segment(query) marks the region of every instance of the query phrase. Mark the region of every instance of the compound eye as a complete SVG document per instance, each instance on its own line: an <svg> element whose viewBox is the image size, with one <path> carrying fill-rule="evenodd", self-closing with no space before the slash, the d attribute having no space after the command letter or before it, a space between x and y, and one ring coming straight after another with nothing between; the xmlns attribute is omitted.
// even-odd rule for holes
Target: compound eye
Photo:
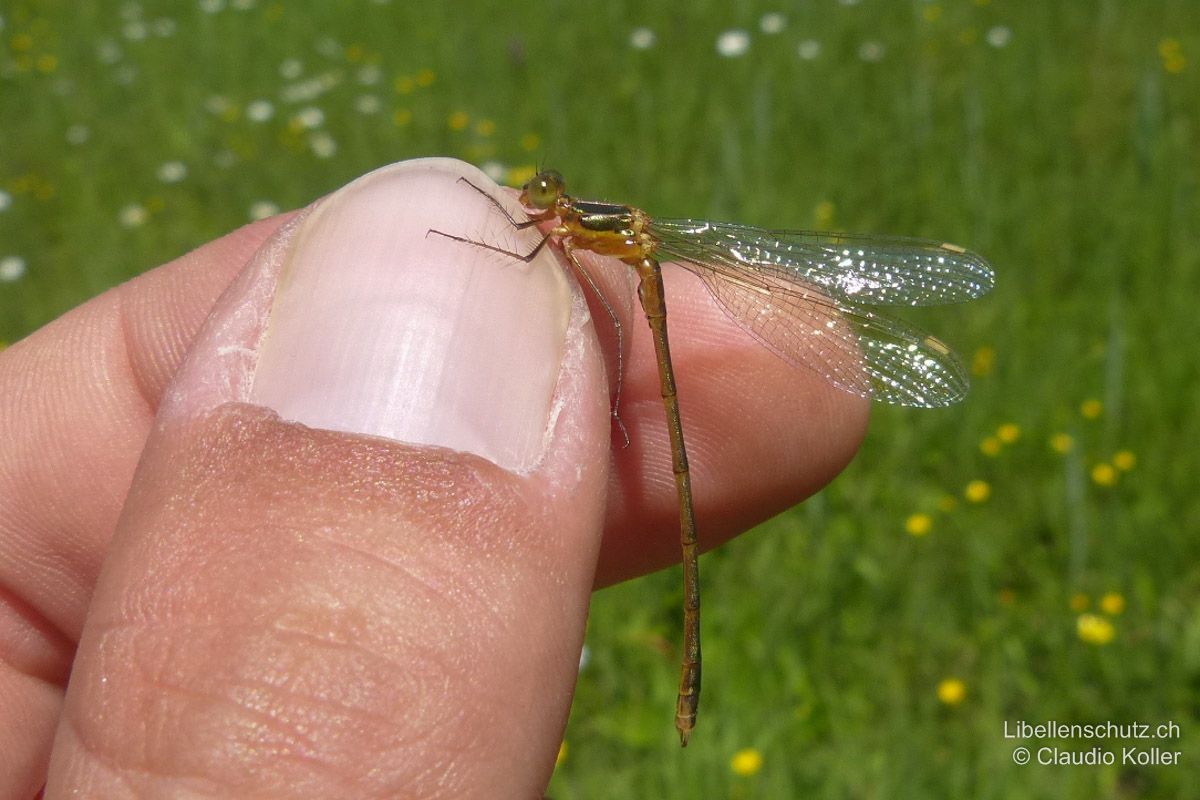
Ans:
<svg viewBox="0 0 1200 800"><path fill-rule="evenodd" d="M529 205L534 208L545 209L552 207L563 192L564 187L561 175L554 171L544 171L533 177L523 188L523 194Z"/></svg>

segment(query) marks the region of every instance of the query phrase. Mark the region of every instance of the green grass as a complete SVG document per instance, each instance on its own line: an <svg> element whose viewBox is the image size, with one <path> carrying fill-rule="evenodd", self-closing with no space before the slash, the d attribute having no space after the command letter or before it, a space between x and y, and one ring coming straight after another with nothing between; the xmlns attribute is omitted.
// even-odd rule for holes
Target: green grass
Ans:
<svg viewBox="0 0 1200 800"><path fill-rule="evenodd" d="M14 340L97 292L248 220L255 202L297 207L377 164L441 153L521 171L540 159L559 167L581 194L629 201L666 216L707 216L769 226L835 228L936 236L985 252L998 268L998 289L982 303L921 317L967 353L991 350L967 404L935 413L879 408L861 457L824 494L705 558L705 700L693 745L680 753L670 722L677 666L679 577L671 571L598 593L564 760L550 789L554 797L1200 798L1200 541L1197 300L1200 296L1200 7L1190 2L805 2L790 10L780 4L254 2L206 13L204 3L15 1L0 10L0 186L10 201L0 213L0 259L23 259L26 275L0 285L0 339ZM1015 766L1004 721L1178 723L1182 766ZM1085 642L1076 631L1083 603L1114 627L1108 644ZM732 60L716 54L716 35L735 26L751 32L748 52ZM322 76L329 87L304 103L281 100L284 87ZM1137 464L1105 486L1092 473L1127 449ZM987 456L979 445L1005 423L1017 424L1020 438ZM743 747L762 752L762 770L741 778L729 761ZM939 702L936 687L948 677L962 680L967 694L956 706ZM773 36L758 31L766 11L784 11L788 27ZM306 106L323 110L323 123L306 131L290 121ZM1132 742L1067 740L1040 744L1119 750ZM969 480L987 481L991 497L973 504L962 495ZM631 48L630 31L643 25L657 35L649 50ZM184 180L164 184L157 172L174 160L187 165ZM248 112L255 100L270 99L275 115L256 123ZM907 517L929 514L928 535L906 534ZM1126 600L1119 615L1097 610L1109 591ZM317 155L312 135L336 142L336 153ZM877 63L860 57L865 41L883 47ZM1047 443L1065 432L1075 444L1062 454ZM802 40L820 42L815 59L797 55ZM1087 399L1101 402L1095 418L1080 412ZM280 77L291 58L301 74Z"/></svg>

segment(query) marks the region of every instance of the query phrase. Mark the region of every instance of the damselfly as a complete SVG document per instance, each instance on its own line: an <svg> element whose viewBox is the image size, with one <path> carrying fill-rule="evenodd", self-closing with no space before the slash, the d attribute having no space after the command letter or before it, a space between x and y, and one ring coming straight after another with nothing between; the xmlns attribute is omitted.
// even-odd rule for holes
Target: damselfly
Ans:
<svg viewBox="0 0 1200 800"><path fill-rule="evenodd" d="M961 363L945 343L894 317L878 311L876 307L939 305L975 299L993 286L993 271L982 257L949 243L908 238L772 230L712 221L656 219L635 207L571 198L559 173L545 170L526 182L518 198L529 219L516 221L493 196L462 178L497 206L517 229L557 220L531 253L523 254L440 231L430 232L530 262L551 239L558 241L567 259L595 292L618 328L618 398L619 394L621 341L616 315L576 256L577 249L614 257L634 268L640 279L638 295L653 336L671 446L680 511L684 585L684 645L675 723L684 747L695 724L701 683L698 553L691 484L667 332L665 299L659 259L671 260L699 277L728 317L788 364L812 370L845 391L900 405L940 408L963 399L969 385Z"/></svg>

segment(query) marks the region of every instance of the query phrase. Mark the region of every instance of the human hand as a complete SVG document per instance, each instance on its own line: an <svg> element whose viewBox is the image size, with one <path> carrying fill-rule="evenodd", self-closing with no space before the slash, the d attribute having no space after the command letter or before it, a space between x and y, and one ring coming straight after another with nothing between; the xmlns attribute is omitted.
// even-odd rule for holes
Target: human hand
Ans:
<svg viewBox="0 0 1200 800"><path fill-rule="evenodd" d="M464 164L430 159L395 165L361 179L302 213L249 226L92 300L0 355L0 691L7 712L0 720L0 797L32 797L50 772L46 796L536 797L549 779L570 702L591 588L661 567L678 558L677 508L652 348L641 320L630 320L621 415L633 444L612 450L602 352L585 305L549 249L528 266L424 232L454 229L527 252L538 234L517 234L486 200L455 179L487 180ZM774 358L726 318L694 276L665 269L673 348L703 544L710 547L819 489L849 460L865 429L866 403Z"/></svg>

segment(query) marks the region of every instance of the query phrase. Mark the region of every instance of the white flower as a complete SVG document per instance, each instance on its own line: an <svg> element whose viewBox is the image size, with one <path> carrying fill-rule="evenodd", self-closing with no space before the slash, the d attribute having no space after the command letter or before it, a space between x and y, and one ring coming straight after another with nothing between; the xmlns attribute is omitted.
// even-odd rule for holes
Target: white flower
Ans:
<svg viewBox="0 0 1200 800"><path fill-rule="evenodd" d="M784 30L786 26L786 18L782 13L772 12L762 16L759 23L761 31L766 34L777 34Z"/></svg>
<svg viewBox="0 0 1200 800"><path fill-rule="evenodd" d="M175 160L163 163L159 168L157 172L157 176L159 180L165 183L172 184L182 181L187 175L187 165L181 161Z"/></svg>
<svg viewBox="0 0 1200 800"><path fill-rule="evenodd" d="M883 44L875 40L869 40L862 43L859 48L858 53L861 60L872 63L878 62L882 60L885 53L885 49Z"/></svg>
<svg viewBox="0 0 1200 800"><path fill-rule="evenodd" d="M502 163L495 161L488 161L480 165L480 169L490 178L497 183L501 183L507 174L508 170Z"/></svg>
<svg viewBox="0 0 1200 800"><path fill-rule="evenodd" d="M26 271L26 263L24 259L19 256L13 255L0 258L0 281L5 282L10 282L15 281L22 277Z"/></svg>
<svg viewBox="0 0 1200 800"><path fill-rule="evenodd" d="M298 126L305 129L311 129L319 127L323 124L325 117L324 112L319 108L314 106L310 106L302 109L295 114L293 119Z"/></svg>
<svg viewBox="0 0 1200 800"><path fill-rule="evenodd" d="M119 221L122 226L128 228L135 228L143 225L148 217L148 211L139 204L130 204L121 209L118 216Z"/></svg>
<svg viewBox="0 0 1200 800"><path fill-rule="evenodd" d="M120 60L122 56L122 52L117 42L110 38L100 39L96 46L96 51L98 59L103 63L108 64L113 64Z"/></svg>
<svg viewBox="0 0 1200 800"><path fill-rule="evenodd" d="M996 48L1001 48L1007 45L1011 39L1012 33L1011 29L1003 25L999 25L993 27L986 32L986 41L992 46Z"/></svg>
<svg viewBox="0 0 1200 800"><path fill-rule="evenodd" d="M799 42L797 49L798 55L805 60L812 60L818 57L821 51L821 45L819 41L810 39Z"/></svg>
<svg viewBox="0 0 1200 800"><path fill-rule="evenodd" d="M657 38L651 29L644 27L639 27L632 30L630 34L630 46L637 50L644 50L648 49L654 45Z"/></svg>
<svg viewBox="0 0 1200 800"><path fill-rule="evenodd" d="M4 211L11 207L12 201L12 197L7 191L0 190L0 212Z"/></svg>
<svg viewBox="0 0 1200 800"><path fill-rule="evenodd" d="M731 29L721 33L718 37L716 43L717 52L722 56L730 58L742 56L749 49L750 39L749 33L742 29Z"/></svg>
<svg viewBox="0 0 1200 800"><path fill-rule="evenodd" d="M145 23L139 20L135 20L127 23L123 28L123 34L126 39L130 41L142 41L148 36L148 28Z"/></svg>
<svg viewBox="0 0 1200 800"><path fill-rule="evenodd" d="M174 19L167 17L160 17L153 21L152 28L154 34L161 38L166 38L175 34L177 30L177 24Z"/></svg>
<svg viewBox="0 0 1200 800"><path fill-rule="evenodd" d="M223 10L225 4L223 0L199 0L199 7L204 13L215 14Z"/></svg>
<svg viewBox="0 0 1200 800"><path fill-rule="evenodd" d="M289 58L282 62L279 67L279 72L280 76L287 80L293 80L299 77L303 72L303 64L299 59L293 58Z"/></svg>
<svg viewBox="0 0 1200 800"><path fill-rule="evenodd" d="M366 65L360 68L357 74L357 78L358 82L364 85L375 85L382 79L382 70L380 66L372 64Z"/></svg>
<svg viewBox="0 0 1200 800"><path fill-rule="evenodd" d="M355 99L354 107L360 114L369 115L377 113L381 108L381 102L377 96L373 95L361 95Z"/></svg>
<svg viewBox="0 0 1200 800"><path fill-rule="evenodd" d="M90 137L90 129L84 124L77 123L72 125L66 130L65 137L67 142L73 145L81 145L88 141Z"/></svg>
<svg viewBox="0 0 1200 800"><path fill-rule="evenodd" d="M274 106L270 101L263 99L259 99L250 102L246 108L246 117L253 122L264 122L272 118L274 114Z"/></svg>
<svg viewBox="0 0 1200 800"><path fill-rule="evenodd" d="M254 220L261 220L275 215L280 213L280 207L272 201L261 200L254 203L250 208L250 217Z"/></svg>
<svg viewBox="0 0 1200 800"><path fill-rule="evenodd" d="M309 138L309 145L315 155L319 158L325 159L331 157L337 153L337 142L327 133L322 131L313 134Z"/></svg>

